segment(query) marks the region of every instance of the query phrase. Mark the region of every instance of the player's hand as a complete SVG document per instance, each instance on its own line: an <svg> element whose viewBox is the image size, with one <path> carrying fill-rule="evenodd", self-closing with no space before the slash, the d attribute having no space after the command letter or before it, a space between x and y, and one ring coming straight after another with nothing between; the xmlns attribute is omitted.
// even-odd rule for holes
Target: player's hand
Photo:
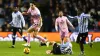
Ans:
<svg viewBox="0 0 100 56"><path fill-rule="evenodd" d="M23 15L26 15L26 12L22 12Z"/></svg>
<svg viewBox="0 0 100 56"><path fill-rule="evenodd" d="M47 54L51 54L51 50L47 50L46 53Z"/></svg>

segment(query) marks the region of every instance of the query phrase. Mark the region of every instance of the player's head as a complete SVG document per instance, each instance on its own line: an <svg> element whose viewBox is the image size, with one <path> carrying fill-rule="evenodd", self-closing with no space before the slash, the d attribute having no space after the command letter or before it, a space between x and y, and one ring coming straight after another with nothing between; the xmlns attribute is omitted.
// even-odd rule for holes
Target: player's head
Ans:
<svg viewBox="0 0 100 56"><path fill-rule="evenodd" d="M33 11L35 8L35 4L34 3L30 3L30 6Z"/></svg>
<svg viewBox="0 0 100 56"><path fill-rule="evenodd" d="M82 13L83 9L82 8L78 8L77 13L77 15L80 15Z"/></svg>
<svg viewBox="0 0 100 56"><path fill-rule="evenodd" d="M59 11L59 16L62 17L63 15L63 11Z"/></svg>
<svg viewBox="0 0 100 56"><path fill-rule="evenodd" d="M19 10L18 7L19 6L14 6L13 10L14 8L14 12L17 12Z"/></svg>
<svg viewBox="0 0 100 56"><path fill-rule="evenodd" d="M88 9L90 8L85 7L83 10L84 13L87 14L88 14L90 10Z"/></svg>

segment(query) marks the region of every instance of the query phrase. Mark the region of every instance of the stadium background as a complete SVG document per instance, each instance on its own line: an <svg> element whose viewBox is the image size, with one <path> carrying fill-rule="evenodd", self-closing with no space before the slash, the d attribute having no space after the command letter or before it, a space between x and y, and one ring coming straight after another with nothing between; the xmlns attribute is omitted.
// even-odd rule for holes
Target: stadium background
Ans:
<svg viewBox="0 0 100 56"><path fill-rule="evenodd" d="M78 8L82 8L83 9L87 8L91 11L88 11L91 13L92 17L90 22L89 23L89 31L100 31L100 0L95 0L97 1L93 0L0 0L0 31L7 32L7 31L11 31L10 27L9 27L8 23L11 22L12 19L11 14L13 10L12 8L17 5L18 5L21 12L26 11L27 11L27 10L29 7L29 3L34 1L36 5L40 10L42 15L43 21L43 25L41 31L42 32L55 32L54 25L55 19L56 19L58 15L58 11L61 10L65 11L64 12L65 17L66 16L70 15L71 16L76 16L78 11L77 12ZM30 20L28 16L24 15L25 20L26 22L26 26L24 30L28 29L28 28L30 25ZM75 31L78 31L78 27L77 20L68 18L73 24L75 28ZM70 29L68 29L71 31L74 31Z"/></svg>
<svg viewBox="0 0 100 56"><path fill-rule="evenodd" d="M9 23L10 23L12 19L11 14L13 10L12 8L17 5L19 6L21 12L26 11L29 7L29 2L35 1L36 6L40 9L42 15L43 21L43 25L40 33L39 34L43 36L46 34L50 41L54 40L58 40L56 41L60 40L59 37L59 33L55 32L54 25L55 19L56 19L58 15L58 12L61 8L64 12L65 16L72 15L70 16L75 16L77 15L77 11L78 9L76 8L80 8L85 9L85 7L89 7L87 8L90 9L90 12L92 16L91 20L93 21L89 22L89 37L94 37L94 40L97 40L98 43L94 43L93 46L93 48L91 48L87 45L85 45L85 51L86 56L100 56L100 42L99 44L100 40L100 31L99 33L100 29L100 0L0 0L0 56L42 56L40 55L45 56L57 56L55 55L47 55L45 52L46 50L51 49L53 48L51 46L47 48L46 46L42 47L39 46L39 43L35 42L31 42L32 47L31 50L30 54L27 54L27 55L23 53L23 49L26 48L21 45L22 44L26 42L20 42L21 38L15 38L19 41L16 42L16 46L13 50L13 48L9 48L11 45L11 29L9 25ZM80 52L79 49L79 45L74 42L72 42L73 46L73 50L74 54L72 55L66 55L69 56L78 56ZM30 20L28 16L24 15L25 20L26 22L26 26L24 30L25 31L27 30L30 25ZM78 31L78 27L77 20L75 20L68 18L73 24L75 28L75 32L76 32ZM72 34L74 33L71 33L70 37L71 35L72 37L78 35L75 33L73 36ZM65 55L56 55L59 56L67 56ZM73 30L69 29L72 32L74 32ZM18 35L19 37L19 34Z"/></svg>
<svg viewBox="0 0 100 56"><path fill-rule="evenodd" d="M100 0L95 0L97 1L93 0L0 0L0 31L1 31L0 33L1 39L0 39L2 42L2 36L3 38L7 37L9 34L10 33L7 33L12 31L10 26L9 23L11 22L12 18L11 13L12 15L13 8L14 6L18 6L20 11L22 12L27 11L29 7L29 3L32 2L34 2L39 9L40 9L43 21L43 25L41 29L41 33L39 33L43 36L46 35L49 40L52 41L54 39L55 41L59 41L60 39L59 40L59 35L60 34L56 33L52 34L51 32L55 32L55 26L54 28L55 20L56 19L58 15L58 11L61 10L65 11L64 12L64 15L67 16L70 21L71 21L75 28L75 30L71 30L71 28L69 28L69 31L72 32L78 32L78 26L77 19L73 19L68 17L69 16L76 16L78 12L78 8L82 9L86 9L86 8L88 9L90 14L92 15L91 20L90 22L89 20L89 32L94 36L92 36L93 38L91 39L95 40L96 38L96 41L100 41L100 36L97 35L99 35L100 27L100 3L99 5ZM30 25L30 17L26 15L23 15L26 23L26 25L24 29L24 32L26 32L26 31ZM2 34L3 31L6 34ZM53 35L55 34L55 36ZM46 33L43 33L44 32ZM19 38L19 35L18 36ZM6 40L4 39L3 40ZM6 39L7 40L7 38Z"/></svg>

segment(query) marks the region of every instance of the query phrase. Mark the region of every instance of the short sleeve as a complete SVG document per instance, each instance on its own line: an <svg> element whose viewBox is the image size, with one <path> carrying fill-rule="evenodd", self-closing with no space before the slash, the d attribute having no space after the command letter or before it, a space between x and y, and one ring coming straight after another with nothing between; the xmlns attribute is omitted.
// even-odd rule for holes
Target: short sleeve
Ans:
<svg viewBox="0 0 100 56"><path fill-rule="evenodd" d="M37 8L36 9L38 16L41 16L40 10Z"/></svg>
<svg viewBox="0 0 100 56"><path fill-rule="evenodd" d="M56 18L55 23L58 23L58 18Z"/></svg>
<svg viewBox="0 0 100 56"><path fill-rule="evenodd" d="M27 13L31 13L31 8L29 8L27 12Z"/></svg>

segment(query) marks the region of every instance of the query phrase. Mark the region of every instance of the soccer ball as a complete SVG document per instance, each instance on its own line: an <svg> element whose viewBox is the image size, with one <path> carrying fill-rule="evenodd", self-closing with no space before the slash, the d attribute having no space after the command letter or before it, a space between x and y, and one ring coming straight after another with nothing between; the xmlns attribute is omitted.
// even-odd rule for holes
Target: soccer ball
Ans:
<svg viewBox="0 0 100 56"><path fill-rule="evenodd" d="M25 54L29 54L30 53L30 49L28 48L24 48L24 52Z"/></svg>

